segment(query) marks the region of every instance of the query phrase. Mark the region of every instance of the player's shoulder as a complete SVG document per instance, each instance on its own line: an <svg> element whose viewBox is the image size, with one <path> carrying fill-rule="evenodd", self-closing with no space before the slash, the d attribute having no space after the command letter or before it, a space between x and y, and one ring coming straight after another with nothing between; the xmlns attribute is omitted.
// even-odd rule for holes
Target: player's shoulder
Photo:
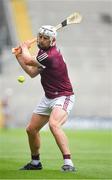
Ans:
<svg viewBox="0 0 112 180"><path fill-rule="evenodd" d="M59 48L56 47L58 46L52 46L54 47L50 47L47 51L43 50L40 49L38 53L38 57L37 55L38 59L39 60L41 60L39 61L46 59L47 58L51 59L55 57L61 57L61 53Z"/></svg>
<svg viewBox="0 0 112 180"><path fill-rule="evenodd" d="M52 48L51 46L49 53L52 55L57 55L61 54L60 50L57 46L53 46Z"/></svg>
<svg viewBox="0 0 112 180"><path fill-rule="evenodd" d="M48 56L47 52L41 49L40 49L37 55L36 59L40 62L47 58L48 58Z"/></svg>
<svg viewBox="0 0 112 180"><path fill-rule="evenodd" d="M44 50L40 49L38 53L38 58L40 55L40 57L44 56L48 56L48 53Z"/></svg>

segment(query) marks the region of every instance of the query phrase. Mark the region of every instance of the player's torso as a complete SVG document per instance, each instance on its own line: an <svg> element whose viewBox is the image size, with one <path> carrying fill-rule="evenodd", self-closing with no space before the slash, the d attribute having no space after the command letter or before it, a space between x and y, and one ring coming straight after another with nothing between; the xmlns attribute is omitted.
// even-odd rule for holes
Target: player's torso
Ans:
<svg viewBox="0 0 112 180"><path fill-rule="evenodd" d="M58 97L64 95L69 95L73 94L73 92L70 81L69 79L66 65L60 52L56 47L52 47L47 51L40 50L38 54L37 59L45 68L43 70L41 74L41 82L45 91L46 96L49 98L53 98Z"/></svg>

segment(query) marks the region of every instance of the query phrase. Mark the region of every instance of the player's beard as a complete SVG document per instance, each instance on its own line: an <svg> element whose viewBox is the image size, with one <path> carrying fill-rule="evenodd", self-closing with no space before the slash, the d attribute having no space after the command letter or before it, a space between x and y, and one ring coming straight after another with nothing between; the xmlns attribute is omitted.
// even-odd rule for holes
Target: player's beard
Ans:
<svg viewBox="0 0 112 180"><path fill-rule="evenodd" d="M37 44L37 46L38 48L43 50L46 51L52 46L47 47L47 48L42 46L41 44Z"/></svg>

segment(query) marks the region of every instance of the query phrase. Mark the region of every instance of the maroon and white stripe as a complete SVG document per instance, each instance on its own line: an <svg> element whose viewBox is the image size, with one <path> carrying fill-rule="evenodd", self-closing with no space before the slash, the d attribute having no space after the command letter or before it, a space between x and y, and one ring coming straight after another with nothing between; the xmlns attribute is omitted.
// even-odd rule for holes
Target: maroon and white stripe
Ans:
<svg viewBox="0 0 112 180"><path fill-rule="evenodd" d="M70 96L67 96L65 99L63 106L63 108L66 112L70 101Z"/></svg>
<svg viewBox="0 0 112 180"><path fill-rule="evenodd" d="M38 61L40 62L47 58L48 56L48 54L46 52L44 53L39 56L38 57Z"/></svg>

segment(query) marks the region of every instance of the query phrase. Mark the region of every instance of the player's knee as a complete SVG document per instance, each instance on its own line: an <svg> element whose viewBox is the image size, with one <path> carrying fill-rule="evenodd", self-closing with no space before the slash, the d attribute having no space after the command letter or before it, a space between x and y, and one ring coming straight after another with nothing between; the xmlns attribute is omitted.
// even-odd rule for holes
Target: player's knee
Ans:
<svg viewBox="0 0 112 180"><path fill-rule="evenodd" d="M34 132L34 130L30 125L26 127L26 131L28 135L35 133Z"/></svg>
<svg viewBox="0 0 112 180"><path fill-rule="evenodd" d="M56 132L59 128L58 124L55 122L50 121L49 124L50 129L52 132Z"/></svg>

